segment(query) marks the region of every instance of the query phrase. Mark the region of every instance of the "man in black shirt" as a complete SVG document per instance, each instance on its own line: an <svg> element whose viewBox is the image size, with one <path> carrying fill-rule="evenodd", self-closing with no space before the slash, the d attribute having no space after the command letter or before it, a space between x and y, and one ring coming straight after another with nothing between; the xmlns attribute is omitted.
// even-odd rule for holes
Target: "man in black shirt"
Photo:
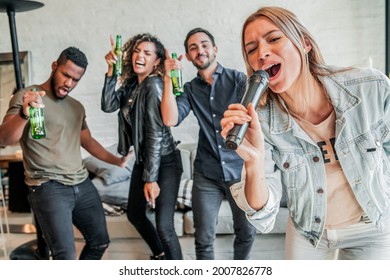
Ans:
<svg viewBox="0 0 390 280"><path fill-rule="evenodd" d="M196 255L197 259L214 259L214 250L213 245L215 238L215 232L219 210L222 200L226 197L232 210L233 216L235 237L234 246L234 259L248 259L256 235L255 228L248 222L244 212L237 207L228 188L240 180L243 164L242 159L233 151L227 149L220 133L221 129L220 121L225 111L231 103L238 103L245 90L246 77L244 73L222 67L216 60L218 49L214 42L214 38L208 31L197 27L189 32L185 40L186 58L191 61L198 71L197 77L185 84L183 94L175 99L172 93L172 87L169 74L170 70L180 68L179 60L167 59L165 63L164 92L162 100L162 113L164 124L168 126L178 126L188 114L192 110L199 123L199 139L196 158L194 164L192 203L194 218Z"/></svg>

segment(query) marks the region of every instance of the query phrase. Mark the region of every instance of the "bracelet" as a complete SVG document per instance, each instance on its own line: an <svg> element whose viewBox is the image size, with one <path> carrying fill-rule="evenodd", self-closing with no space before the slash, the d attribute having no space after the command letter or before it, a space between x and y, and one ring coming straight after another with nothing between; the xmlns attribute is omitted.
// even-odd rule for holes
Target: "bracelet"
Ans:
<svg viewBox="0 0 390 280"><path fill-rule="evenodd" d="M19 112L19 116L24 119L27 120L31 117L25 115L23 111L23 107L22 107Z"/></svg>

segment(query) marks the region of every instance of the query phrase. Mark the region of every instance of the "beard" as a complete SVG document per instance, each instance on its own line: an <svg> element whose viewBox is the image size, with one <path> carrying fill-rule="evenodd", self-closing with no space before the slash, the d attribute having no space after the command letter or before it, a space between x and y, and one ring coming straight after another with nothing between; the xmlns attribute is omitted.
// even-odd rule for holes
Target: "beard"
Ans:
<svg viewBox="0 0 390 280"><path fill-rule="evenodd" d="M210 56L206 55L208 56L204 55L209 59L207 61L201 64L197 63L196 64L196 60L193 61L193 65L199 70L203 70L206 69L215 61L216 57L214 54ZM201 56L199 55L198 55L197 58Z"/></svg>
<svg viewBox="0 0 390 280"><path fill-rule="evenodd" d="M53 75L50 82L51 86L51 89L55 97L59 99L63 99L67 97L67 95L63 96L57 93L56 88L56 80L55 75Z"/></svg>
<svg viewBox="0 0 390 280"><path fill-rule="evenodd" d="M197 64L195 61L193 64L198 70L202 70L206 69L211 65L210 61L206 61L208 62L201 64Z"/></svg>

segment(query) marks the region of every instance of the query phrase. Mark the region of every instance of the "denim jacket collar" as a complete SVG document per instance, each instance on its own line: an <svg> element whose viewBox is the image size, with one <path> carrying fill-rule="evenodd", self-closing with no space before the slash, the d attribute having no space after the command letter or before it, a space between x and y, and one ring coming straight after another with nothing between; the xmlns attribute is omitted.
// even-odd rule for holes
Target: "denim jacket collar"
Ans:
<svg viewBox="0 0 390 280"><path fill-rule="evenodd" d="M333 76L320 76L319 79L324 86L326 90L329 95L336 113L336 120L342 120L345 113L359 105L361 101L359 97L357 96L343 85L340 81L336 80ZM286 114L279 106L276 102L271 102L269 106L270 106L270 134L278 134L287 132L294 127L294 123L290 114ZM282 99L281 101L282 106L286 107Z"/></svg>

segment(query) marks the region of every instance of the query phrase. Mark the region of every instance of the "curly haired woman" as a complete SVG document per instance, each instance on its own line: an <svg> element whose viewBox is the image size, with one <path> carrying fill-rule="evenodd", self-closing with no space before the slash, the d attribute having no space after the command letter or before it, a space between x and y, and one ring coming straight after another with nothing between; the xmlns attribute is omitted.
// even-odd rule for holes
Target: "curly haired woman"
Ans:
<svg viewBox="0 0 390 280"><path fill-rule="evenodd" d="M118 152L123 155L127 154L132 145L134 148L136 160L133 168L128 201L127 214L128 219L132 223L151 249L152 253L151 259L182 259L181 247L174 228L174 213L181 175L183 171L182 166L180 152L177 148L169 127L164 126L161 116L160 105L163 89L163 81L165 54L165 49L160 40L150 34L146 33L136 35L129 39L123 46L123 75L119 78L120 86L116 91L118 77L113 74L113 67L117 59L112 49L105 56L108 68L102 93L101 106L103 111L109 113L119 110L118 116L119 122L119 135ZM156 217L156 229L145 213L148 204L155 209ZM111 46L115 46L111 37Z"/></svg>

